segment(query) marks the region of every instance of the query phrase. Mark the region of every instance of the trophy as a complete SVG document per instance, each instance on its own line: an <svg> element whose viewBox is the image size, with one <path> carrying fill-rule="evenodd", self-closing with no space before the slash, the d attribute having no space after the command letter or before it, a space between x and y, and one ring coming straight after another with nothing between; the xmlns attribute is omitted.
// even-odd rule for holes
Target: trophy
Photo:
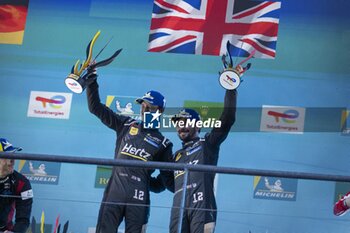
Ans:
<svg viewBox="0 0 350 233"><path fill-rule="evenodd" d="M65 80L66 85L72 92L80 94L85 90L86 86L97 77L95 72L97 67L105 66L109 64L118 56L122 49L117 50L112 56L106 59L96 63L96 59L106 47L108 45L112 38L106 44L100 51L96 56L93 61L91 61L92 57L92 53L93 47L96 41L100 34L100 30L94 35L93 39L89 43L86 49L86 59L81 65L79 59L72 68L71 72Z"/></svg>
<svg viewBox="0 0 350 233"><path fill-rule="evenodd" d="M228 40L226 45L227 53L222 56L222 60L224 68L223 72L219 72L219 81L222 87L228 90L233 90L237 88L243 80L241 78L244 72L251 68L251 63L249 63L244 67L241 66L255 55L256 50L253 50L248 57L239 63L233 69L233 64L232 57L230 53L230 45L231 45L229 41ZM229 61L227 61L227 57L229 57Z"/></svg>

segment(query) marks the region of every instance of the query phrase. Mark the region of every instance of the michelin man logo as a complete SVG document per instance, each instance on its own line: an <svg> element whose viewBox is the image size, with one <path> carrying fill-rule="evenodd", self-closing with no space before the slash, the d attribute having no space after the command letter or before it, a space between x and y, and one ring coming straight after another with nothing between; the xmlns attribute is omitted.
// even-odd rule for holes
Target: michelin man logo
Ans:
<svg viewBox="0 0 350 233"><path fill-rule="evenodd" d="M134 114L133 107L131 102L129 102L124 106L126 107L121 107L121 104L117 99L116 104L116 108L119 113L123 115L130 115Z"/></svg>

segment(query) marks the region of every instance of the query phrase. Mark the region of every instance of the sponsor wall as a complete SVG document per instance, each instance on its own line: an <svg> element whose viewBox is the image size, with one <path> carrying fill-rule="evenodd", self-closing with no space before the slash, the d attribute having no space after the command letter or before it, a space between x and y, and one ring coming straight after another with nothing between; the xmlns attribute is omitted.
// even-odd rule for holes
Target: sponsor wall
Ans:
<svg viewBox="0 0 350 233"><path fill-rule="evenodd" d="M46 118L63 119L69 119L70 112L72 99L72 93L57 93L49 92L31 91L30 96L27 116L30 117Z"/></svg>
<svg viewBox="0 0 350 233"><path fill-rule="evenodd" d="M52 184L57 185L59 182L61 163L57 163L42 161L32 161L20 160L19 163L18 167L18 171L25 175L29 181L33 184Z"/></svg>
<svg viewBox="0 0 350 233"><path fill-rule="evenodd" d="M296 179L292 179L273 177L265 177L255 176L254 179L254 198L258 199L275 200L296 201L297 199L297 186L298 180Z"/></svg>
<svg viewBox="0 0 350 233"><path fill-rule="evenodd" d="M25 153L32 153L104 158L114 158L115 134L88 112L85 94L71 94L64 84L64 80L77 59L85 56L85 47L97 29L103 31L97 42L95 55L113 35L113 39L100 58L108 57L115 49L124 48L112 65L98 69L101 100L114 111L132 116L139 120L139 107L133 100L151 89L159 90L166 96L168 108L194 107L206 118L219 116L223 101L224 91L218 82L218 71L222 69L221 59L216 56L201 56L151 53L147 52L149 31L153 1L76 1L46 2L30 0L24 28L19 40L1 42L4 37L0 34L0 82L0 136L8 138L13 144L22 146ZM219 166L311 172L327 174L349 175L350 158L348 153L349 141L349 70L347 63L349 56L343 49L348 47L349 36L346 30L349 21L340 8L348 9L343 0L338 2L338 7L329 1L311 1L307 3L299 0L282 3L282 13L276 59L270 61L254 59L239 88L237 119L231 133L221 147ZM332 216L332 206L341 193L345 193L348 186L334 182L322 182L269 177L222 175L217 182L218 219L217 232L279 232L292 233L297 232L342 233L348 231L348 215L341 219ZM33 215L39 220L41 212L45 209L46 221L52 224L59 213L63 222L69 219L71 232L86 232L95 226L100 202L110 171L107 167L37 161L17 161L17 168L32 181L35 200ZM151 194L152 205L148 232L167 232L172 195L167 191L160 194ZM166 136L173 141L175 150L182 145L173 131L165 131ZM280 182L281 190L267 188ZM78 214L72 213L72 209L80 210ZM203 129L202 136L208 131Z"/></svg>

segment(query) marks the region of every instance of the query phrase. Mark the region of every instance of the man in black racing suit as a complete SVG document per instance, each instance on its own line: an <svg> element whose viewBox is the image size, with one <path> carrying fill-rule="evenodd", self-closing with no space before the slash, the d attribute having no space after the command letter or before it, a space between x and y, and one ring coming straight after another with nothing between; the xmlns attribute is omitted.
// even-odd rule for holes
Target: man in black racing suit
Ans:
<svg viewBox="0 0 350 233"><path fill-rule="evenodd" d="M0 232L11 233L11 232L20 233L24 233L29 226L33 200L33 194L30 182L25 176L14 170L14 159L5 159L1 158L0 161ZM20 147L13 147L5 138L0 138L0 152L14 152L22 150ZM13 224L13 218L15 214L15 220Z"/></svg>
<svg viewBox="0 0 350 233"><path fill-rule="evenodd" d="M225 94L224 105L224 109L220 117L221 125L219 128L214 128L202 138L199 137L200 128L188 126L185 122L192 121L199 122L200 116L194 109L183 109L176 115L172 119L175 124L178 135L182 142L182 149L175 152L173 160L177 163L212 165L217 165L218 161L220 145L226 138L231 128L235 121L236 109L236 90L227 90ZM185 204L185 208L183 212L181 231L183 233L214 233L217 215L217 209L213 186L215 175L214 173L196 172L190 171L188 175ZM166 186L170 191L174 192L173 203L170 222L170 233L177 233L180 215L184 177L184 171L174 171L174 175L171 182L168 177L163 176L160 174L152 184L162 190ZM237 71L242 71L242 67L237 67ZM180 127L182 123L184 127ZM158 187L163 185L163 188Z"/></svg>
<svg viewBox="0 0 350 233"><path fill-rule="evenodd" d="M150 178L155 169L144 169L118 166L113 168L112 174L106 187L100 208L96 230L97 233L115 233L125 217L125 233L142 233L146 231L146 226L148 221L150 198L149 194L150 188ZM146 162L151 161L170 161L172 156L172 143L166 138L156 129L150 129L144 128L142 123L130 117L117 114L105 105L101 103L98 90L98 84L95 77L87 89L88 106L90 111L100 119L102 123L116 132L117 136L115 152L115 159L121 159L142 161ZM158 91L149 91L143 97L136 100L141 106L141 111L142 117L144 112L153 112L156 110L163 111L165 106L165 99Z"/></svg>
<svg viewBox="0 0 350 233"><path fill-rule="evenodd" d="M236 90L232 91L226 91L225 99L224 110L220 118L221 124L221 128L213 128L211 132L206 134L203 139L198 137L199 129L197 128L190 129L185 127L176 129L182 142L183 147L175 153L175 163L181 163L192 164L217 165L218 161L220 145L226 138L235 120L236 96ZM181 232L202 233L213 233L215 227L217 212L213 183L214 183L215 173L195 172L190 171L188 175L185 206L186 208L184 212ZM179 208L181 204L184 176L184 171L174 171L174 189L173 208L171 213L170 232L173 233L177 232L179 220ZM178 116L178 121L182 118L199 120L199 115L193 109L184 109ZM185 115L191 115L189 118Z"/></svg>

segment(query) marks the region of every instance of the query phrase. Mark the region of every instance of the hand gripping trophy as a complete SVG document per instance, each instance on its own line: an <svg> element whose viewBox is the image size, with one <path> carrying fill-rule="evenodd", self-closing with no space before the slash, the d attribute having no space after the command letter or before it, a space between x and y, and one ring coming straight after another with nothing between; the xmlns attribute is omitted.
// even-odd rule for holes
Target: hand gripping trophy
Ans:
<svg viewBox="0 0 350 233"><path fill-rule="evenodd" d="M232 46L228 40L226 46L227 52L226 54L222 56L222 60L224 68L223 72L219 72L219 81L222 87L223 87L228 90L233 90L237 88L243 80L240 78L242 77L244 72L248 70L251 66L251 63L249 63L244 67L241 66L245 63L255 55L256 50L253 50L248 57L243 60L239 63L233 69L233 64L232 57L230 51L230 46ZM227 57L229 57L229 61L227 61Z"/></svg>
<svg viewBox="0 0 350 233"><path fill-rule="evenodd" d="M72 68L71 72L65 80L66 85L72 92L81 94L89 84L96 78L95 69L99 67L105 66L109 64L118 56L122 49L117 50L112 56L106 59L96 63L96 59L107 46L111 40L110 39L107 43L100 51L96 56L93 61L91 61L92 57L92 53L93 47L96 41L100 34L100 31L98 31L88 45L86 49L86 59L81 65L79 59Z"/></svg>

